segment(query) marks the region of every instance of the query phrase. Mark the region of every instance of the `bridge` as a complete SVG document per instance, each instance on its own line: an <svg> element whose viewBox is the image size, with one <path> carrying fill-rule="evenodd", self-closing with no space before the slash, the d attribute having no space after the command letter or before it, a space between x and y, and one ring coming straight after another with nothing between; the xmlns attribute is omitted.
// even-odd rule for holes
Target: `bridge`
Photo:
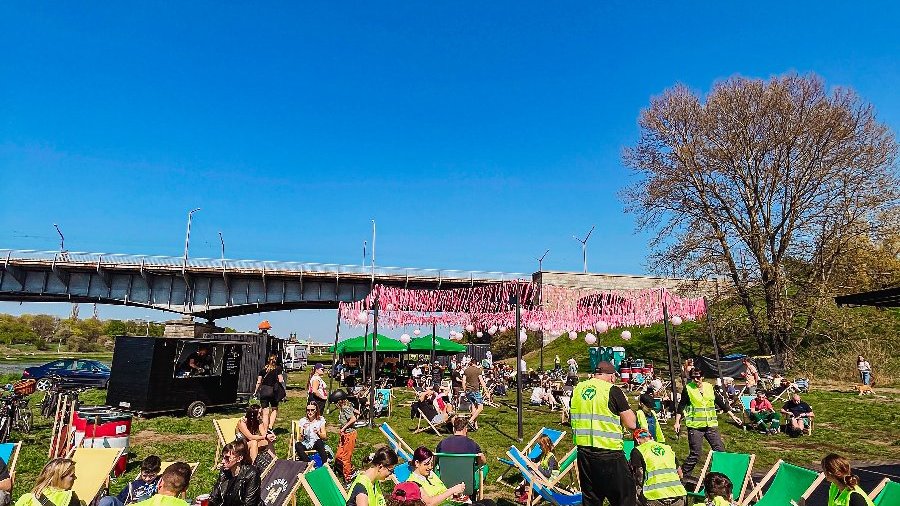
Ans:
<svg viewBox="0 0 900 506"><path fill-rule="evenodd" d="M277 310L337 308L339 303L357 301L366 297L374 284L420 289L446 289L486 285L514 280L531 280L532 274L473 271L382 267L292 262L195 258L187 260L173 257L94 253L0 249L0 301L94 303L135 306L162 310L206 319L210 322L222 318Z"/></svg>

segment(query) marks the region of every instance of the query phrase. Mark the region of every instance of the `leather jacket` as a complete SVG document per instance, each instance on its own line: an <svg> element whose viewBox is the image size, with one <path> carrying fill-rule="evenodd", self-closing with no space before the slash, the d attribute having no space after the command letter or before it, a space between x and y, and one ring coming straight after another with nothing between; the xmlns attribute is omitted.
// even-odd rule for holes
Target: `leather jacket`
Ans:
<svg viewBox="0 0 900 506"><path fill-rule="evenodd" d="M241 464L237 476L232 476L231 472L224 470L220 471L218 479L214 485L210 495L209 506L260 506L260 473L255 466L248 464Z"/></svg>

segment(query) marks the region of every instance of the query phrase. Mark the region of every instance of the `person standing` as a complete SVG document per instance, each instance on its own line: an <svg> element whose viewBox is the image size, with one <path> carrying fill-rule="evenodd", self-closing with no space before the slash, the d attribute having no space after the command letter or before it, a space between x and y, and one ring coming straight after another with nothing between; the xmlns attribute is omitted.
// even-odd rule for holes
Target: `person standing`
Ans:
<svg viewBox="0 0 900 506"><path fill-rule="evenodd" d="M328 397L327 388L325 383L321 376L324 371L324 366L320 363L315 364L313 372L308 383L308 405L313 404L318 407L318 413L324 413L325 408Z"/></svg>
<svg viewBox="0 0 900 506"><path fill-rule="evenodd" d="M561 366L560 358L558 354L554 356L554 370L560 370Z"/></svg>
<svg viewBox="0 0 900 506"><path fill-rule="evenodd" d="M718 423L716 411L717 406L735 418L729 405L720 397L716 396L712 385L703 381L702 371L694 367L691 371L691 381L685 385L680 397L673 427L676 434L680 432L681 420L684 419L687 427L690 452L682 466L683 475L689 476L699 460L704 438L709 442L711 448L716 451L725 451L725 447L718 429Z"/></svg>
<svg viewBox="0 0 900 506"><path fill-rule="evenodd" d="M743 363L745 370L743 374L745 378L747 388L750 395L755 395L759 381L759 375L758 370L749 358L744 358Z"/></svg>
<svg viewBox="0 0 900 506"><path fill-rule="evenodd" d="M600 506L606 498L612 506L635 506L637 502L634 478L629 469L623 450L623 428L632 431L636 428L636 419L622 390L613 384L616 370L610 362L602 361L597 364L592 377L579 383L573 390L570 411L571 425L577 452L577 463L584 504L588 506Z"/></svg>
<svg viewBox="0 0 900 506"><path fill-rule="evenodd" d="M345 396L338 401L339 413L338 421L340 425L340 436L339 445L335 457L336 465L339 465L345 482L350 482L352 474L352 457L355 447L357 436L357 432L354 425L356 423L359 412L355 409Z"/></svg>
<svg viewBox="0 0 900 506"><path fill-rule="evenodd" d="M258 375L255 392L259 399L262 410L262 419L267 428L274 429L279 403L284 398L283 393L284 376L282 368L278 363L278 359L277 355L273 353L268 356L267 363Z"/></svg>
<svg viewBox="0 0 900 506"><path fill-rule="evenodd" d="M636 483L641 488L645 506L684 506L687 493L680 479L680 472L678 468L674 451L670 446L654 441L648 430L644 428L637 428L633 433L635 444L630 456L630 463Z"/></svg>
<svg viewBox="0 0 900 506"><path fill-rule="evenodd" d="M871 367L868 361L861 355L859 355L857 361L857 366L862 384L865 385L869 385L871 380Z"/></svg>
<svg viewBox="0 0 900 506"><path fill-rule="evenodd" d="M821 463L826 479L830 482L828 506L874 506L873 502L859 485L859 477L853 474L849 461L845 458L836 454L828 454Z"/></svg>
<svg viewBox="0 0 900 506"><path fill-rule="evenodd" d="M484 400L482 394L482 389L486 387L481 368L476 365L473 360L463 372L462 379L462 385L467 399L472 403L472 407L469 422L469 429L473 431L478 431L477 418L483 410L484 404Z"/></svg>
<svg viewBox="0 0 900 506"><path fill-rule="evenodd" d="M577 374L577 361L573 358L575 357L570 357L567 362L569 374Z"/></svg>

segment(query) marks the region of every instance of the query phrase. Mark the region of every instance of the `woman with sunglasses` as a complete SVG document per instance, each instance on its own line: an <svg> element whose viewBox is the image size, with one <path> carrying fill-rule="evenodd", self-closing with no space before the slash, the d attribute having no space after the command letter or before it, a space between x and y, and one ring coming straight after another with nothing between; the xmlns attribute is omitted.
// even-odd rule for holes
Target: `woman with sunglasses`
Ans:
<svg viewBox="0 0 900 506"><path fill-rule="evenodd" d="M219 465L220 473L210 495L209 506L259 506L260 500L260 474L257 468L251 464L247 444L243 441L234 441L223 448L221 461Z"/></svg>
<svg viewBox="0 0 900 506"><path fill-rule="evenodd" d="M465 490L465 483L459 483L449 488L444 483L433 471L435 464L434 454L427 447L419 447L414 451L413 458L409 465L412 471L407 481L415 483L420 487L422 501L428 506L451 506L459 503L453 500L454 497L463 494ZM489 500L473 501L472 505L493 506L494 502Z"/></svg>
<svg viewBox="0 0 900 506"><path fill-rule="evenodd" d="M386 500L380 488L380 482L390 477L399 461L398 457L395 451L389 447L381 447L374 453L366 470L359 473L350 485L350 494L346 506L386 506Z"/></svg>
<svg viewBox="0 0 900 506"><path fill-rule="evenodd" d="M16 506L49 506L48 502L55 506L79 506L80 502L75 493L71 490L76 479L74 460L57 458L52 460L45 465L38 477L35 485L31 492L22 495L16 502Z"/></svg>
<svg viewBox="0 0 900 506"><path fill-rule="evenodd" d="M322 417L319 411L318 405L313 403L306 406L306 416L298 421L299 439L295 444L295 453L297 460L310 462L310 455L306 452L314 450L320 458L323 465L328 461L328 453L325 442L327 437L324 417Z"/></svg>

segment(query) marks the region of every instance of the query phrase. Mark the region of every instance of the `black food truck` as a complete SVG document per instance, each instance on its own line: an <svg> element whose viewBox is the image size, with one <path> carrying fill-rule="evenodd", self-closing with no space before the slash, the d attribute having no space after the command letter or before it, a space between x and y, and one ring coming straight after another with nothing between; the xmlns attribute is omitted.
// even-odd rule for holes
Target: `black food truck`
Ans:
<svg viewBox="0 0 900 506"><path fill-rule="evenodd" d="M172 338L129 336L117 336L107 394L107 405L143 416L184 411L191 417L202 417L210 407L228 407L246 404L254 392L257 376L271 352L280 357L284 341L266 333L224 333L220 334L207 334L202 338Z"/></svg>

